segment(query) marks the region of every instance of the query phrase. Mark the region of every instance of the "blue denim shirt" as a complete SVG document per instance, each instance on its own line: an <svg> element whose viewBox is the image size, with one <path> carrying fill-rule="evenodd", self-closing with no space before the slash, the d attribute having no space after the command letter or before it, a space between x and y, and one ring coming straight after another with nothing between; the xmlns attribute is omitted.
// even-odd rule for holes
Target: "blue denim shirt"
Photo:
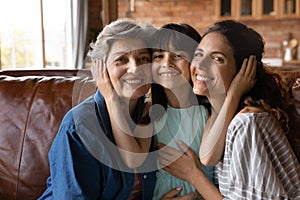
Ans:
<svg viewBox="0 0 300 200"><path fill-rule="evenodd" d="M109 117L104 99L98 90L95 95L90 97L80 104L69 111L64 118L57 134L54 140L48 155L50 164L50 176L47 180L47 189L39 199L57 199L67 200L80 199L123 200L128 199L133 187L134 181L134 174L132 170L126 167L121 158L119 153L114 144ZM141 175L142 180L143 200L151 200L155 182L155 171L148 171L142 170ZM154 157L149 156L142 166L156 166L156 162Z"/></svg>

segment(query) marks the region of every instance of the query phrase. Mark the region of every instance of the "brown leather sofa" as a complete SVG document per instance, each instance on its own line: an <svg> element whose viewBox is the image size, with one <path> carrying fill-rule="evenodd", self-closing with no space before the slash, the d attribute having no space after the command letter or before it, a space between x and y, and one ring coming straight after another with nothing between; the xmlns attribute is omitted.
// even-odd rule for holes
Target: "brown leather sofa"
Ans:
<svg viewBox="0 0 300 200"><path fill-rule="evenodd" d="M280 75L286 83L288 85L293 85L292 88L292 93L295 99L295 103L296 109L299 115L300 115L300 66L296 67L270 67L269 69L273 72L280 74Z"/></svg>
<svg viewBox="0 0 300 200"><path fill-rule="evenodd" d="M12 200L16 199L25 200L30 200L37 199L46 188L46 180L49 175L49 167L47 155L53 139L57 132L62 119L66 112L71 108L96 91L96 86L92 78L89 70L21 70L17 71L0 71L0 200ZM300 70L280 68L272 69L293 81L300 76Z"/></svg>
<svg viewBox="0 0 300 200"><path fill-rule="evenodd" d="M92 94L96 92L96 86L92 78L89 70L20 70L16 71L0 71L0 200L11 200L15 199L26 200L30 200L37 199L46 188L46 180L49 175L49 167L47 155L53 139L57 132L63 117L68 110Z"/></svg>

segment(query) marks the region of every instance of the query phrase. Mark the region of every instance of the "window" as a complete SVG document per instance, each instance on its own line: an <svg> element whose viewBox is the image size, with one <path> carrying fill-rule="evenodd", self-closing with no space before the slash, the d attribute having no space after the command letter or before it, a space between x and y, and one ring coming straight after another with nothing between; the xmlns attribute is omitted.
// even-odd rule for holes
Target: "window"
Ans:
<svg viewBox="0 0 300 200"><path fill-rule="evenodd" d="M242 0L241 3L241 13L239 13L243 16L248 15L252 15L252 0Z"/></svg>
<svg viewBox="0 0 300 200"><path fill-rule="evenodd" d="M231 10L231 0L222 0L221 3L221 16L230 16L232 15Z"/></svg>
<svg viewBox="0 0 300 200"><path fill-rule="evenodd" d="M72 68L72 48L71 25L71 12L70 8L71 0L28 0L24 1L20 0L0 0L0 69L23 68L42 68L55 67Z"/></svg>
<svg viewBox="0 0 300 200"><path fill-rule="evenodd" d="M284 13L285 14L293 14L297 11L295 9L296 7L296 1L294 0L285 0L284 6L285 4Z"/></svg>
<svg viewBox="0 0 300 200"><path fill-rule="evenodd" d="M274 15L274 1L272 0L264 0L263 3L263 7L262 14L265 15Z"/></svg>
<svg viewBox="0 0 300 200"><path fill-rule="evenodd" d="M215 0L215 11L218 19L224 19L247 20L251 20L272 19L300 19L300 0Z"/></svg>

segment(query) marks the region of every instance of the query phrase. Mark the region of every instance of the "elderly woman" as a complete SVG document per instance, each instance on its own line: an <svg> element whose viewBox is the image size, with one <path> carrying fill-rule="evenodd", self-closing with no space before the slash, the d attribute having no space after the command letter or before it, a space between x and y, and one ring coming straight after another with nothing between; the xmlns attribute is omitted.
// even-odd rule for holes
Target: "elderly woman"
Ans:
<svg viewBox="0 0 300 200"><path fill-rule="evenodd" d="M98 89L96 93L77 106L72 109L67 113L62 122L58 133L54 140L49 153L50 171L50 176L47 181L47 189L39 199L112 199L116 200L131 199L151 199L155 181L155 172L144 170L133 170L125 165L115 144L114 138L112 134L112 128L106 102ZM125 115L132 117L132 124L136 124L147 123L147 115L143 114L147 104L146 98L151 84L151 53L147 47L150 40L155 29L151 26L139 25L132 21L120 19L106 26L99 35L96 42L92 44L89 54L92 60L93 66L93 76L96 81L103 76L103 67L105 67L123 107ZM148 167L156 163L148 157L141 167L146 166Z"/></svg>

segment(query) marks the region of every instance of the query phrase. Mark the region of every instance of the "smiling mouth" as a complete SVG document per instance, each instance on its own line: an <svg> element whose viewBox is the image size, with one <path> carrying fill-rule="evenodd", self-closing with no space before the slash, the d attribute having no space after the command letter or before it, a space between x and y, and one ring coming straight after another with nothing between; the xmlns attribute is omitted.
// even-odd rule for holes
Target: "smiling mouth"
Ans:
<svg viewBox="0 0 300 200"><path fill-rule="evenodd" d="M132 79L128 80L124 80L125 83L130 84L139 84L143 82L143 80L141 79Z"/></svg>
<svg viewBox="0 0 300 200"><path fill-rule="evenodd" d="M206 81L213 80L213 78L209 78L201 75L197 75L196 78L196 80L201 81Z"/></svg>
<svg viewBox="0 0 300 200"><path fill-rule="evenodd" d="M177 72L174 72L170 73L160 73L159 75L162 77L171 77L179 75L179 73Z"/></svg>

